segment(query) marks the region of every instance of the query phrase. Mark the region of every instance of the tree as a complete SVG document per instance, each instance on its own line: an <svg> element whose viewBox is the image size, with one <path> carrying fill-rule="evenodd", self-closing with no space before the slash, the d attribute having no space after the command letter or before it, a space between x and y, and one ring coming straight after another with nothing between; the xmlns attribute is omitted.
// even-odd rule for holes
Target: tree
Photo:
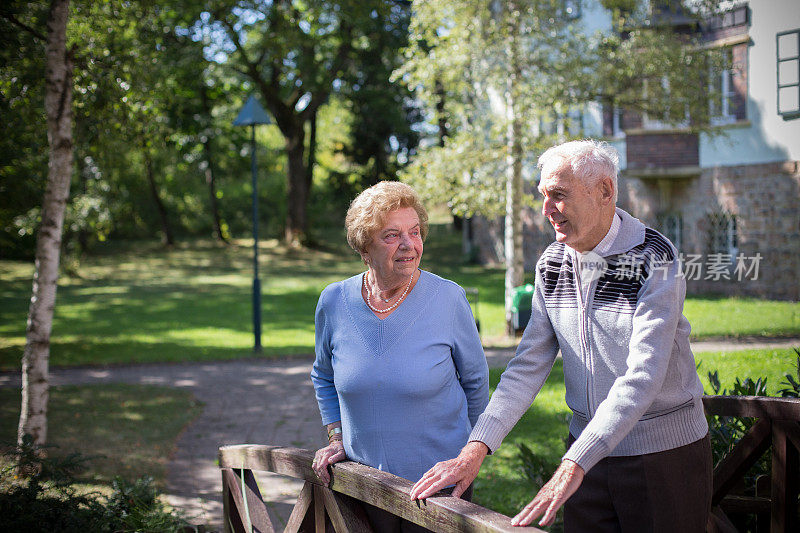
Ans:
<svg viewBox="0 0 800 533"><path fill-rule="evenodd" d="M43 76L46 62L42 47L47 38L43 33L49 7L44 3L28 4L23 8L20 2L5 2L0 4L0 111L4 132L0 137L0 258L33 258L35 253L35 230L39 220L29 225L26 213L35 208L37 216L41 208L42 192L46 181L48 158Z"/></svg>
<svg viewBox="0 0 800 533"><path fill-rule="evenodd" d="M362 30L368 37L351 60L350 67L344 76L340 92L354 117L349 140L341 151L353 162L361 167L357 192L382 180L395 179L397 172L417 147L419 136L411 126L421 121L420 111L414 100L413 95L404 84L392 81L392 72L402 65L403 58L400 51L408 45L408 26L411 14L411 3L397 2L386 18L369 19Z"/></svg>
<svg viewBox="0 0 800 533"><path fill-rule="evenodd" d="M305 2L275 1L208 2L206 14L201 17L209 38L209 46L216 57L238 71L260 95L284 137L287 160L287 211L285 237L288 244L297 245L306 240L308 228L307 206L315 156L314 126L319 108L327 102L332 92L337 90L352 62L370 42L369 28L374 28L374 21L381 21L379 28L392 25L393 12L401 7L394 1L361 2L356 0L313 0ZM217 37L221 30L226 42L220 43Z"/></svg>
<svg viewBox="0 0 800 533"><path fill-rule="evenodd" d="M433 118L440 116L444 94L444 108L452 127L444 141L422 150L403 175L431 201L448 203L454 215L504 216L505 297L507 326L510 332L512 289L522 283L522 232L523 173L532 179L537 156L549 146L585 134L580 127L581 114L588 108L602 102L660 117L666 122L681 122L691 115L693 127L701 128L708 124L708 100L704 90L708 64L692 45L691 35L659 21L636 0L604 0L603 4L613 12L613 27L604 33L587 35L562 0L520 0L505 2L431 0L415 3L406 64L396 73L417 91Z"/></svg>
<svg viewBox="0 0 800 533"><path fill-rule="evenodd" d="M26 434L31 436L36 444L44 445L47 434L47 405L49 394L49 348L58 277L61 237L72 172L72 97L73 49L68 50L66 33L69 10L69 0L51 0L46 35L45 107L47 118L48 142L50 149L48 174L42 210L42 221L37 235L36 262L26 336L26 344L22 363L22 405L18 430L18 441L20 445Z"/></svg>
<svg viewBox="0 0 800 533"><path fill-rule="evenodd" d="M404 176L434 202L446 201L455 215L505 215L505 302L507 323L510 329L513 288L523 283L522 230L523 168L532 164L529 155L557 138L557 130L538 126L565 120L567 110L586 101L591 93L583 73L594 57L589 40L564 18L561 3L548 0L522 0L503 3L463 2L439 0L416 4L412 24L412 43L407 52L408 61L400 72L435 112L439 123L443 106L454 128L447 137L439 136L439 143L421 151Z"/></svg>

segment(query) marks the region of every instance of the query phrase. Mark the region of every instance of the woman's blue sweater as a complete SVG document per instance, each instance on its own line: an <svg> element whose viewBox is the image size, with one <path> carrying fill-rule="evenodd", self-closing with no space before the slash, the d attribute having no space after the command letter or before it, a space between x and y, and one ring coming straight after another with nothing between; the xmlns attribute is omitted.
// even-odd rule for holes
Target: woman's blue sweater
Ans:
<svg viewBox="0 0 800 533"><path fill-rule="evenodd" d="M346 455L350 459L416 481L437 462L455 457L466 443L472 427L488 403L488 368L474 319L463 289L454 283L422 270L417 283L397 309L385 319L379 319L366 305L361 294L362 274L330 285L323 290L316 309L316 358L311 375L324 425L341 420Z"/></svg>

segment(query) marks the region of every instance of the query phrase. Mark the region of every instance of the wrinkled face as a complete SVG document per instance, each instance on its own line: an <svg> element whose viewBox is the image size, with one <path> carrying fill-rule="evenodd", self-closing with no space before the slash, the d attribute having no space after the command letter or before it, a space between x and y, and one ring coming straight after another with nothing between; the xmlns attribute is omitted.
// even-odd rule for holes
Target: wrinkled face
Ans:
<svg viewBox="0 0 800 533"><path fill-rule="evenodd" d="M399 209L388 214L384 226L374 234L363 257L381 284L395 285L406 282L419 266L423 251L423 244L420 226L419 217L413 208L408 207Z"/></svg>
<svg viewBox="0 0 800 533"><path fill-rule="evenodd" d="M592 250L603 238L608 230L610 218L607 219L610 207L613 214L613 193L613 185L610 179L606 178L591 186L587 186L579 179L575 177L569 165L563 163L559 166L552 165L543 168L539 189L544 198L542 213L548 219L555 230L557 241L563 243L580 252Z"/></svg>

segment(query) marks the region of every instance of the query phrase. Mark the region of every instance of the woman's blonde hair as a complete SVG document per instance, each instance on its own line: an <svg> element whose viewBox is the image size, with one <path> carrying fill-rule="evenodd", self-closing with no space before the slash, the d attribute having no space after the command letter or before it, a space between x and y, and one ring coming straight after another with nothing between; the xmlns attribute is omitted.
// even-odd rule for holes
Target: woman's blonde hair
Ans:
<svg viewBox="0 0 800 533"><path fill-rule="evenodd" d="M419 196L413 188L406 184L394 181L382 181L361 192L352 202L346 215L345 224L348 244L359 254L363 254L375 233L384 226L388 214L396 210L409 207L415 210L419 219L421 237L424 242L428 232L428 214L421 202Z"/></svg>

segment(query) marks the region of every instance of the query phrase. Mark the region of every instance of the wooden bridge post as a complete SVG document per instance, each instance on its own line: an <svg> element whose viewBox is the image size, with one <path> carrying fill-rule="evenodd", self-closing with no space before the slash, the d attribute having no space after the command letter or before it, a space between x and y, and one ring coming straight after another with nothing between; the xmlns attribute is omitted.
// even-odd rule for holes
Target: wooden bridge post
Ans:
<svg viewBox="0 0 800 533"><path fill-rule="evenodd" d="M267 508L263 501L254 476L252 470L245 469L221 468L223 488L223 503L225 522L225 531L232 533L274 533L274 529L268 515Z"/></svg>

